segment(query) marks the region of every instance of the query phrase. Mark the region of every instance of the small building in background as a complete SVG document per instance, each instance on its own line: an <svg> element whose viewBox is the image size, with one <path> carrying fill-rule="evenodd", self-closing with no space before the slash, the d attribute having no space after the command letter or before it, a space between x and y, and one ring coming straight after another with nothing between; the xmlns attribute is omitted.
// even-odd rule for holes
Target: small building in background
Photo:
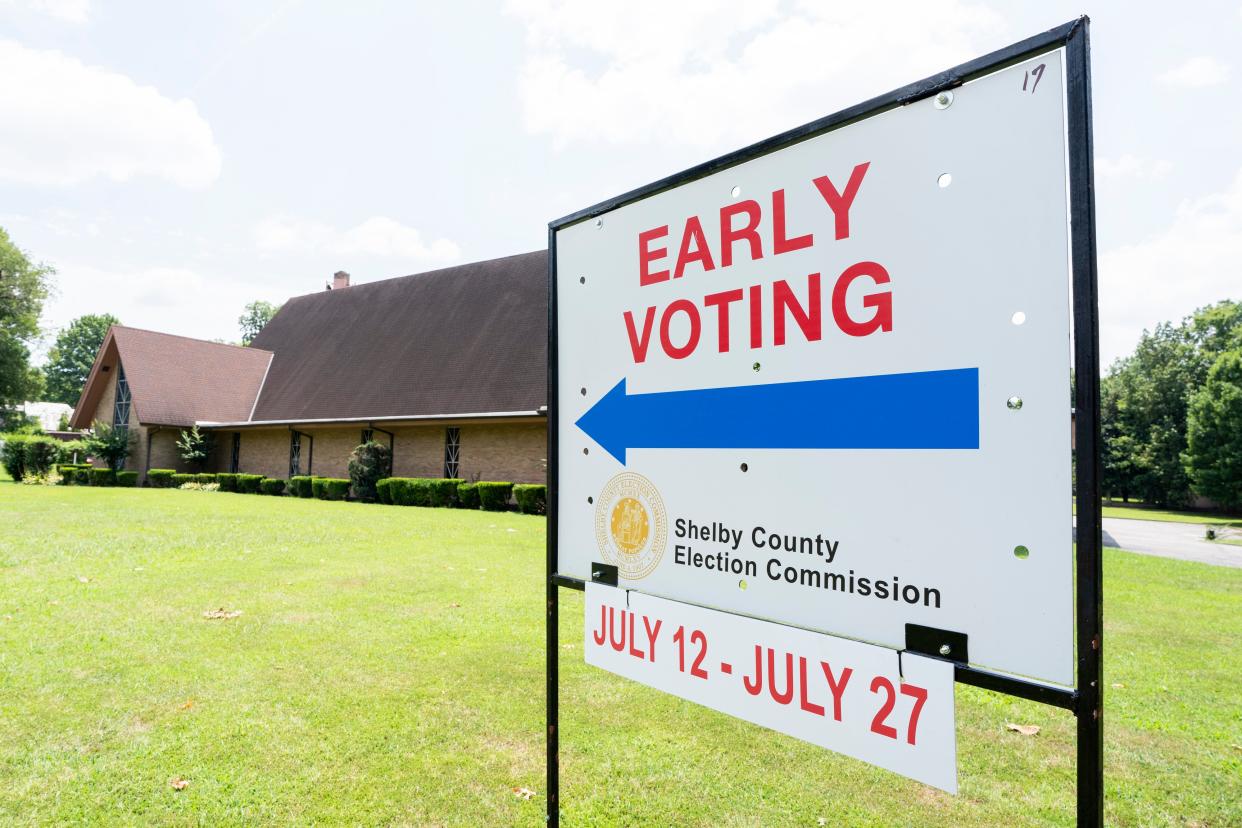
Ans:
<svg viewBox="0 0 1242 828"><path fill-rule="evenodd" d="M392 447L394 476L544 482L546 465L547 252L540 251L350 287L348 273L336 272L329 289L290 299L247 348L120 326L109 329L71 420L72 427L86 429L96 420L129 429L135 440L126 467L144 473L154 467L196 472L179 459L176 442L182 430L196 425L213 436L213 449L203 471L254 473L283 479L299 474L346 478L349 453L364 440L376 440Z"/></svg>

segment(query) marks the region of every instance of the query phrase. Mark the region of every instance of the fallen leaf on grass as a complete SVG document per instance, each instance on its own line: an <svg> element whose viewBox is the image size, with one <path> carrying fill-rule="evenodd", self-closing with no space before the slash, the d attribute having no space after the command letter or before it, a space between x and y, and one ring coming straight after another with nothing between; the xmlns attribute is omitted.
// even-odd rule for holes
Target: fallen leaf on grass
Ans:
<svg viewBox="0 0 1242 828"><path fill-rule="evenodd" d="M525 787L514 787L512 790L514 795L524 800L529 800L536 795L535 791Z"/></svg>
<svg viewBox="0 0 1242 828"><path fill-rule="evenodd" d="M194 705L194 699L189 699L179 707L184 710L190 710Z"/></svg>
<svg viewBox="0 0 1242 828"><path fill-rule="evenodd" d="M452 608L458 608L462 605L458 602L454 602L449 605Z"/></svg>
<svg viewBox="0 0 1242 828"><path fill-rule="evenodd" d="M1122 689L1126 686L1125 685L1124 683L1113 683L1111 686L1116 689Z"/></svg>
<svg viewBox="0 0 1242 828"><path fill-rule="evenodd" d="M1041 727L1033 725L1024 725L1012 723L1006 723L1007 730L1018 733L1025 736L1031 736L1039 734Z"/></svg>
<svg viewBox="0 0 1242 828"><path fill-rule="evenodd" d="M817 826L826 826L827 822L826 818L820 817L817 821Z"/></svg>
<svg viewBox="0 0 1242 828"><path fill-rule="evenodd" d="M89 577L84 576L80 576L76 579L81 583L89 583L90 581Z"/></svg>
<svg viewBox="0 0 1242 828"><path fill-rule="evenodd" d="M189 784L188 780L178 776L173 778L169 783L172 788L179 791L185 789Z"/></svg>
<svg viewBox="0 0 1242 828"><path fill-rule="evenodd" d="M228 611L223 608L204 612L203 617L210 620L220 619L225 620L239 617L243 612L239 610Z"/></svg>

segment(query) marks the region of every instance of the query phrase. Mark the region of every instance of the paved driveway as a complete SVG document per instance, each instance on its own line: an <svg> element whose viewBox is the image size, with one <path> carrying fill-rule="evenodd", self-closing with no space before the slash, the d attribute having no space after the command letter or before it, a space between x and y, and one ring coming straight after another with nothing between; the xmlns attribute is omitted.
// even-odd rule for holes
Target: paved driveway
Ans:
<svg viewBox="0 0 1242 828"><path fill-rule="evenodd" d="M1141 553L1218 565L1242 568L1242 546L1209 542L1204 539L1206 525L1200 524L1109 518L1103 518L1103 538L1105 546L1114 547Z"/></svg>

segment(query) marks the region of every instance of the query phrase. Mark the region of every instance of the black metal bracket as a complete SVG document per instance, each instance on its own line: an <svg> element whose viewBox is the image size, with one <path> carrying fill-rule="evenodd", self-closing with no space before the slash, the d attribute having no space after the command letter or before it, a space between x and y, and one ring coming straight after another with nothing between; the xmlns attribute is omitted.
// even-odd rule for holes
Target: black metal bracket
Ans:
<svg viewBox="0 0 1242 828"><path fill-rule="evenodd" d="M592 582L599 583L615 587L618 586L618 582L619 574L617 566L597 562L593 562L591 568Z"/></svg>
<svg viewBox="0 0 1242 828"><path fill-rule="evenodd" d="M906 635L905 651L948 660L961 664L969 664L967 634L910 623L905 624Z"/></svg>

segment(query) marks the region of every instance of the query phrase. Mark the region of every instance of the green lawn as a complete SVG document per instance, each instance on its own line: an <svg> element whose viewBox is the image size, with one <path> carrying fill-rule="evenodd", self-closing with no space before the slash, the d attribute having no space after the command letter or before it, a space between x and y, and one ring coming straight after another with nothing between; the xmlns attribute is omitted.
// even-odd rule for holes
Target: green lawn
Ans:
<svg viewBox="0 0 1242 828"><path fill-rule="evenodd" d="M169 825L342 824L501 826L543 824L543 520L531 517L173 491L0 485L0 823ZM957 694L961 795L954 797L584 666L581 660L581 594L565 591L563 606L562 764L565 825L816 826L820 824L950 826L1070 825L1073 821L1073 718L1069 713L962 686ZM1106 558L1108 823L1121 826L1242 824L1242 646L1242 571L1109 551ZM1041 725L1034 738L1005 731L1007 721ZM241 610L232 620L205 620L205 610ZM527 801L512 793L523 786L538 793Z"/></svg>
<svg viewBox="0 0 1242 828"><path fill-rule="evenodd" d="M1136 504L1123 504L1112 500L1104 505L1102 511L1104 517L1131 519L1190 523L1208 525L1222 525L1234 527L1242 527L1242 517L1205 512L1169 510L1156 507Z"/></svg>

